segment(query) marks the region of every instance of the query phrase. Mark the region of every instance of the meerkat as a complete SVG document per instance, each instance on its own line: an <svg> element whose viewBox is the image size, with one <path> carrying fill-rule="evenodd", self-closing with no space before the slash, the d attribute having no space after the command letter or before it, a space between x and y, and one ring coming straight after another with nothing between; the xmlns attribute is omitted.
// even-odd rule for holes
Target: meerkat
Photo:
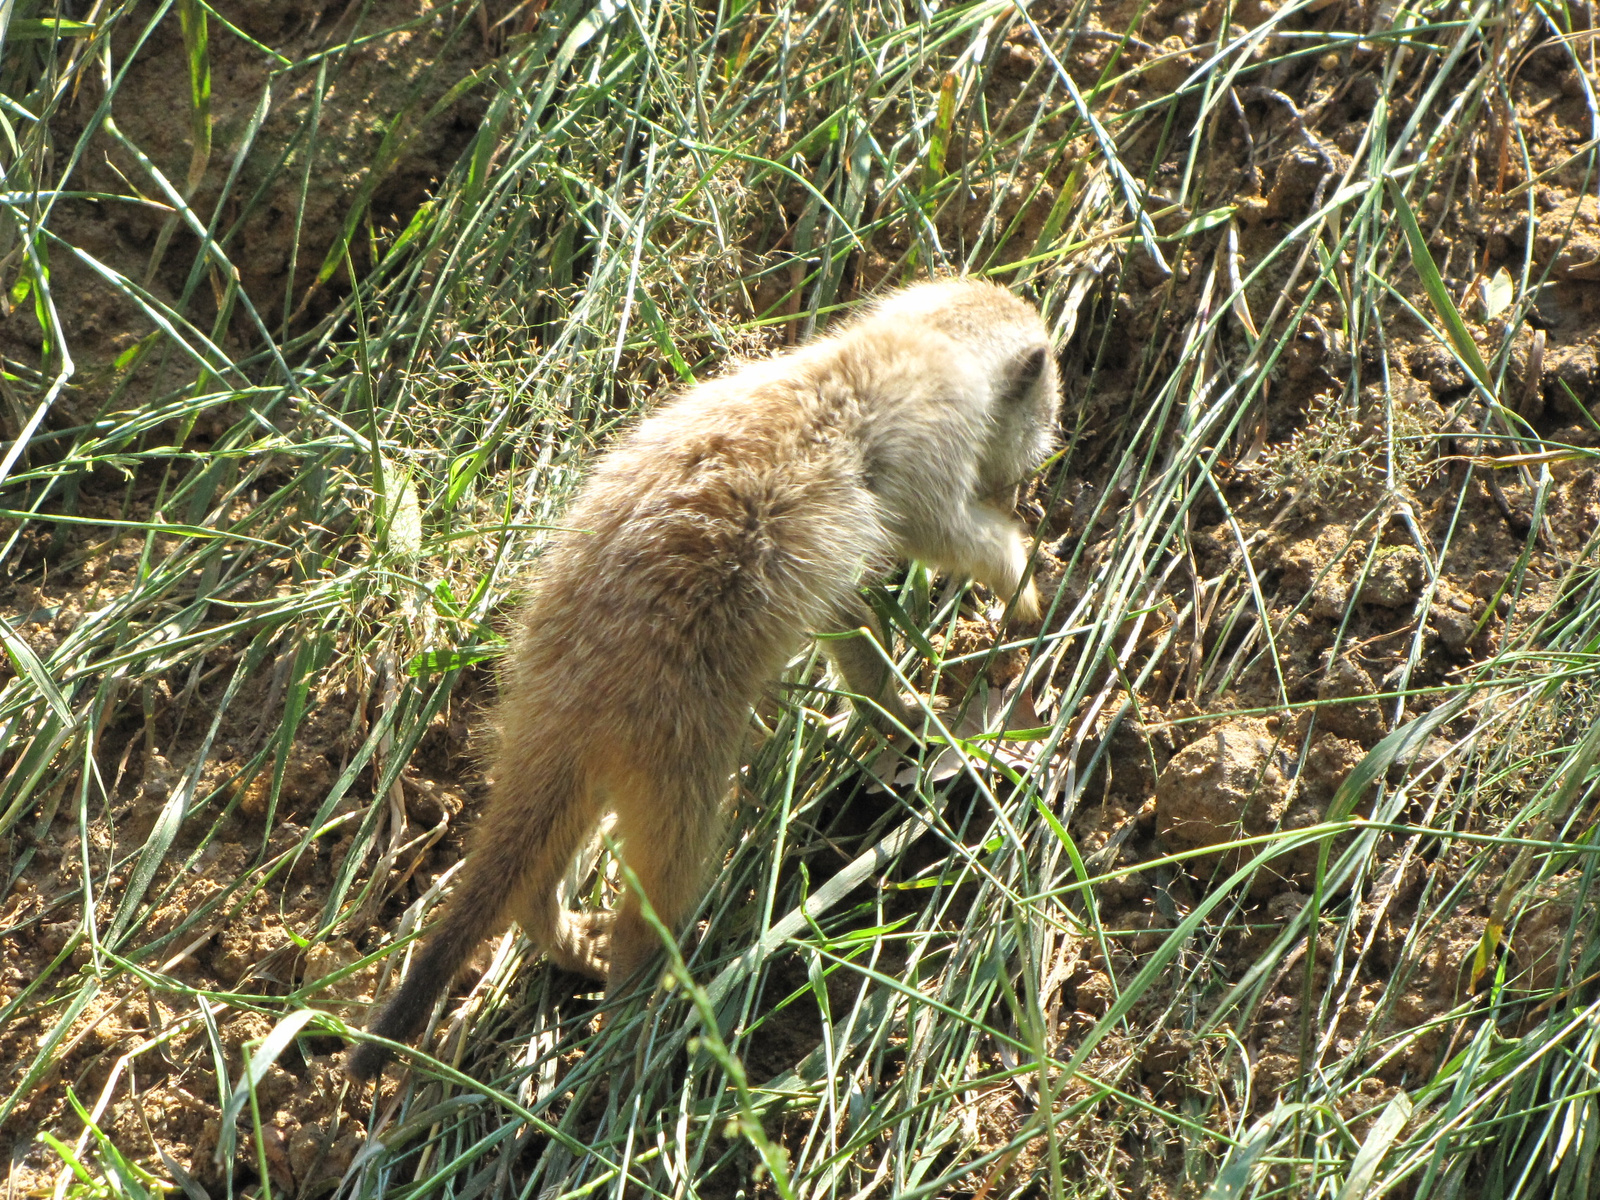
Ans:
<svg viewBox="0 0 1600 1200"><path fill-rule="evenodd" d="M721 836L721 810L745 740L751 708L813 633L860 630L860 636L828 639L825 648L848 689L909 730L914 719L873 636L888 646L858 589L899 560L913 559L987 585L1024 620L1037 620L1040 600L1029 574L1030 534L1013 513L1018 484L1044 461L1054 442L1059 390L1049 331L1034 307L992 284L948 279L893 292L831 336L690 388L643 420L597 463L542 557L502 672L489 805L475 826L459 880L403 983L369 1027L394 1042L413 1037L478 944L515 919L555 964L600 979L615 995L660 949L634 891L626 888L615 913L566 912L558 885L604 816L612 815L620 856L663 924L676 930L693 909ZM371 1079L389 1058L387 1049L370 1041L356 1048L348 1068L359 1079Z"/></svg>

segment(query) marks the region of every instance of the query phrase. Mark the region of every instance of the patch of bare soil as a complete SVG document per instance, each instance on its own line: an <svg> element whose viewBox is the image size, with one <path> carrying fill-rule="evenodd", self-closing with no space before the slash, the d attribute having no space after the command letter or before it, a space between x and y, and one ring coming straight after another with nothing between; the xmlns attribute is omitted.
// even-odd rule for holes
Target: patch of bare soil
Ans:
<svg viewBox="0 0 1600 1200"><path fill-rule="evenodd" d="M191 76L177 19L117 22L108 59L121 68L104 113L107 90L99 72L90 72L53 124L53 170L71 173L65 186L93 197L57 199L51 227L63 242L50 257L52 293L78 369L51 418L57 426L72 426L96 412L109 392L144 395L180 385L195 373L192 362L131 358L140 341L155 330L151 307L183 318L237 360L261 343L260 332L303 331L349 287L342 256L346 248L358 273L371 265L371 246L402 228L476 132L485 99L471 88L435 112L446 92L491 56L476 24L462 29L459 7L396 0L340 5L311 0L272 3L244 0L218 10L232 28L213 18L208 33L211 146L196 148L191 125ZM17 306L0 325L0 354L37 369L45 335L30 303ZM226 264L213 257L204 274L189 271L201 245L196 226L206 230ZM147 204L118 200L131 182Z"/></svg>
<svg viewBox="0 0 1600 1200"><path fill-rule="evenodd" d="M0 911L6 947L0 1006L17 999L64 954L67 976L95 965L78 928L87 864L101 936L114 927L118 902L130 879L126 848L142 844L187 770L201 769L194 791L230 798L216 822L186 824L148 888L160 900L142 929L137 961L199 991L236 994L241 1003L208 1026L194 1026L191 996L147 990L126 973L99 991L63 1033L38 1016L15 1016L0 1032L0 1059L9 1091L51 1038L61 1034L49 1073L8 1120L0 1139L17 1195L52 1186L61 1162L32 1132L72 1124L64 1095L69 1088L95 1111L98 1127L126 1151L145 1146L151 1161L208 1185L219 1178L220 1098L242 1076L242 1046L259 1043L276 1019L251 1009L250 996L277 996L309 986L321 1007L359 1024L378 982L378 965L357 966L365 922L306 945L324 926L326 906L348 859L357 819L370 803L370 783L327 809L324 800L367 730L366 698L347 692L314 696L285 763L274 811L265 803L273 762L247 767L251 749L263 743L274 704L272 672L248 685L259 702L227 710L264 716L226 721L209 742L204 728L180 728L170 707L154 722L126 721L130 736L108 736L115 763L115 806L88 824L87 844L76 834L77 819L52 808L10 847L11 888ZM268 1070L259 1091L265 1152L274 1187L292 1193L321 1194L336 1184L364 1139L367 1107L341 1074L339 1039L306 1038ZM477 790L464 717L459 708L434 723L402 781L411 826L436 833L391 893L405 904L462 851L454 820ZM254 1142L246 1129L235 1152L254 1163ZM305 848L312 827L326 831Z"/></svg>

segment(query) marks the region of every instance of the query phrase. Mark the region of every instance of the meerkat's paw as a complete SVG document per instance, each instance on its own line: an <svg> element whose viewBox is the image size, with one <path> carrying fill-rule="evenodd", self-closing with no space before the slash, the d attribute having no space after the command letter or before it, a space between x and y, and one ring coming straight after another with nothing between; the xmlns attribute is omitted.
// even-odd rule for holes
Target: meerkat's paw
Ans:
<svg viewBox="0 0 1600 1200"><path fill-rule="evenodd" d="M547 948L550 959L564 969L599 980L607 980L610 970L610 948L615 915L609 912L593 913L562 912L556 944Z"/></svg>
<svg viewBox="0 0 1600 1200"><path fill-rule="evenodd" d="M1017 595L1012 611L1016 618L1027 623L1034 623L1040 620L1042 609L1040 594L1034 579L1030 577Z"/></svg>

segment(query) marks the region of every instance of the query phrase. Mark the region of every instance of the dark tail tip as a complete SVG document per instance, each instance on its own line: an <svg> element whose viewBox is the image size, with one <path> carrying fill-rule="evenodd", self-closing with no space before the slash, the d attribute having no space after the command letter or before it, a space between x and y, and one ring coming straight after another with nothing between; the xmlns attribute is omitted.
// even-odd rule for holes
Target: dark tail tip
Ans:
<svg viewBox="0 0 1600 1200"><path fill-rule="evenodd" d="M392 1041L407 1041L423 1027L436 996L450 983L450 977L437 970L438 946L432 946L414 963L411 972L369 1026L369 1032ZM379 1043L369 1042L357 1046L347 1060L346 1071L359 1082L369 1081L379 1073L392 1056L391 1049Z"/></svg>
<svg viewBox="0 0 1600 1200"><path fill-rule="evenodd" d="M391 1057L389 1049L381 1044L368 1042L357 1045L348 1057L345 1067L346 1071L356 1082L364 1084L371 1081L380 1073Z"/></svg>

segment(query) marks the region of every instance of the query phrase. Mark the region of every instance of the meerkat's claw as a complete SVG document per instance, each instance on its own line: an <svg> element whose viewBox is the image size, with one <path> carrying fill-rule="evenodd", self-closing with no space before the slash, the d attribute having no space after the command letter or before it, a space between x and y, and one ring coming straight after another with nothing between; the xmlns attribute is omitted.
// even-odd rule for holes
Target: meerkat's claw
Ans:
<svg viewBox="0 0 1600 1200"><path fill-rule="evenodd" d="M1013 606L1012 612L1020 621L1031 624L1038 622L1042 615L1041 598L1035 581L1030 578L1019 593Z"/></svg>

